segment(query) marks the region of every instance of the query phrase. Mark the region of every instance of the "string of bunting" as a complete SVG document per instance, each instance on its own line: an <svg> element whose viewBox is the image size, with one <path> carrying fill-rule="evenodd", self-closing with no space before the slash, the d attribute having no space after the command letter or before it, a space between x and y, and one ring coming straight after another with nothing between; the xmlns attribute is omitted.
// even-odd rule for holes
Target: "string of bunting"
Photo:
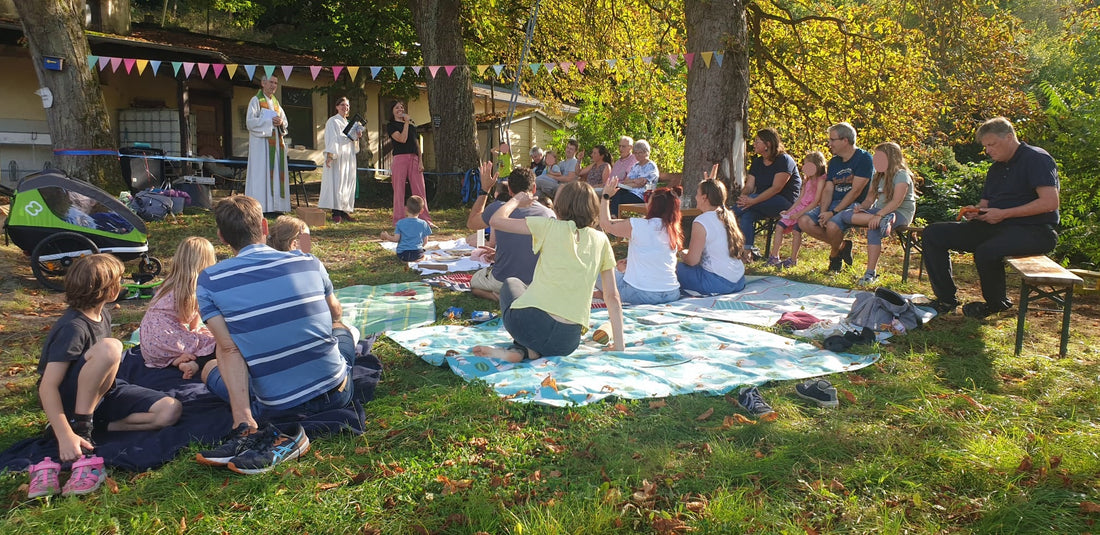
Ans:
<svg viewBox="0 0 1100 535"><path fill-rule="evenodd" d="M345 71L353 81L362 69L374 79L385 70L391 70L396 78L400 80L409 68L418 76L425 71L429 77L437 77L441 71L450 77L458 68L473 68L482 77L490 68L498 78L506 69L514 70L513 66L500 64L491 65L371 66L366 67L338 65L327 66L251 65L216 63L168 61L88 55L87 60L90 69L120 73L143 75L148 69L154 76L164 74L179 77L181 71L186 79L196 74L203 79L208 77L219 78L225 73L231 80L238 71L243 71L251 80L259 69L267 76L273 75L278 69L285 79L290 77L293 71L307 69L315 82L322 71L331 72L334 80L338 79ZM635 56L627 58L607 59L589 61L530 63L525 65L534 75L544 70L548 75L559 69L564 75L574 69L581 74L590 66L602 64L613 70L620 61L641 61L646 64L651 64L656 56ZM666 55L671 66L675 68L682 60L689 70L698 64L709 69L713 63L721 68L725 54L720 51L697 52Z"/></svg>

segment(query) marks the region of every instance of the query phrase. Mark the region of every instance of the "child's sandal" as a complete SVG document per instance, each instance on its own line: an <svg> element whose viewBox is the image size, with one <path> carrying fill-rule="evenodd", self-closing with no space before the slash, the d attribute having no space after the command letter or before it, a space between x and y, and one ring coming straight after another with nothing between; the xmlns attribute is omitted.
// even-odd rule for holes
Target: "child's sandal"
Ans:
<svg viewBox="0 0 1100 535"><path fill-rule="evenodd" d="M32 465L28 468L30 481L28 488L28 498L33 498L56 495L61 492L59 480L60 466L49 457L45 457L45 459L39 463Z"/></svg>
<svg viewBox="0 0 1100 535"><path fill-rule="evenodd" d="M93 492L98 489L106 478L106 472L103 458L98 456L85 456L73 463L72 468L72 474L62 490L62 496L84 495Z"/></svg>

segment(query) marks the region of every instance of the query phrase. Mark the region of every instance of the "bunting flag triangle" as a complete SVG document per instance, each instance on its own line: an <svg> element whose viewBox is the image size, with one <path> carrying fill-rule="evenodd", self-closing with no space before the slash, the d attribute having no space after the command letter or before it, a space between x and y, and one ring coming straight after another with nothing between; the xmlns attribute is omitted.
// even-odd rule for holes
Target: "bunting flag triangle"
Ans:
<svg viewBox="0 0 1100 535"><path fill-rule="evenodd" d="M493 65L492 67L498 77L500 76L504 67L504 65Z"/></svg>
<svg viewBox="0 0 1100 535"><path fill-rule="evenodd" d="M716 60L719 67L721 67L723 62L724 57L724 53L719 51L715 51L714 55L715 59Z"/></svg>
<svg viewBox="0 0 1100 535"><path fill-rule="evenodd" d="M229 79L232 80L238 68L238 64L226 64L226 68L228 75Z"/></svg>
<svg viewBox="0 0 1100 535"><path fill-rule="evenodd" d="M616 59L609 59L605 61L610 69L614 69L616 65L618 60Z"/></svg>
<svg viewBox="0 0 1100 535"><path fill-rule="evenodd" d="M382 67L374 66L370 67L369 68L369 69L371 73L371 79L375 79L382 69ZM400 78L400 74L398 74L398 78Z"/></svg>
<svg viewBox="0 0 1100 535"><path fill-rule="evenodd" d="M91 55L87 55L86 57L87 63L90 69L96 67L94 66L98 63L99 57L100 56Z"/></svg>
<svg viewBox="0 0 1100 535"><path fill-rule="evenodd" d="M123 59L123 61L127 74L130 74L136 62L135 59L129 58Z"/></svg>
<svg viewBox="0 0 1100 535"><path fill-rule="evenodd" d="M579 73L583 73L587 65L587 62L583 61L579 61L575 63L577 69Z"/></svg>
<svg viewBox="0 0 1100 535"><path fill-rule="evenodd" d="M150 60L149 62L153 76L157 75L160 67L162 63L160 60Z"/></svg>
<svg viewBox="0 0 1100 535"><path fill-rule="evenodd" d="M548 74L552 73L557 64L553 63L544 63L544 67Z"/></svg>
<svg viewBox="0 0 1100 535"><path fill-rule="evenodd" d="M451 76L454 71L457 67L456 65L449 65L444 67L445 73L446 71L447 76Z"/></svg>
<svg viewBox="0 0 1100 535"><path fill-rule="evenodd" d="M484 76L485 71L489 68L489 65L477 65L476 67L478 75L480 76Z"/></svg>
<svg viewBox="0 0 1100 535"><path fill-rule="evenodd" d="M689 71L692 67L695 54L696 53L685 53L684 56L685 62L687 66L687 67Z"/></svg>
<svg viewBox="0 0 1100 535"><path fill-rule="evenodd" d="M710 66L711 60L713 56L713 51L707 51L705 52L701 52L700 54L703 60L705 67L709 68Z"/></svg>
<svg viewBox="0 0 1100 535"><path fill-rule="evenodd" d="M646 56L642 58L643 63L646 64L651 64L653 58L651 57L653 56Z"/></svg>
<svg viewBox="0 0 1100 535"><path fill-rule="evenodd" d="M110 62L110 58L108 57L100 57L98 60L98 67L100 71L104 70L106 67Z"/></svg>
<svg viewBox="0 0 1100 535"><path fill-rule="evenodd" d="M122 63L122 58L111 58L110 61L111 71L113 72L117 72L118 68Z"/></svg>
<svg viewBox="0 0 1100 535"><path fill-rule="evenodd" d="M195 62L183 62L183 67L185 78L189 78L195 66Z"/></svg>
<svg viewBox="0 0 1100 535"><path fill-rule="evenodd" d="M332 67L333 71L333 75L334 81L338 79L341 72L343 71L344 67L342 66L334 66Z"/></svg>
<svg viewBox="0 0 1100 535"><path fill-rule="evenodd" d="M322 67L320 66L310 66L309 69L313 80L316 81L317 77L322 69Z"/></svg>
<svg viewBox="0 0 1100 535"><path fill-rule="evenodd" d="M678 65L679 59L679 55L677 54L669 54L668 57L670 64L670 66L674 68Z"/></svg>
<svg viewBox="0 0 1100 535"><path fill-rule="evenodd" d="M216 63L211 65L213 70L214 78L220 78L221 74L225 69L225 64Z"/></svg>
<svg viewBox="0 0 1100 535"><path fill-rule="evenodd" d="M402 66L396 66L394 67L393 68L394 72L397 79L400 80L406 67Z"/></svg>
<svg viewBox="0 0 1100 535"><path fill-rule="evenodd" d="M421 71L422 67L423 66L413 66L410 68L412 68L415 74L419 75Z"/></svg>
<svg viewBox="0 0 1100 535"><path fill-rule="evenodd" d="M248 76L249 80L251 80L254 78L256 67L255 65L245 65L244 67L246 75Z"/></svg>
<svg viewBox="0 0 1100 535"><path fill-rule="evenodd" d="M293 70L293 66L285 66L285 65L280 67L283 74L284 80L284 81L289 79Z"/></svg>
<svg viewBox="0 0 1100 535"><path fill-rule="evenodd" d="M561 62L558 64L564 74L568 74L570 68L573 64L570 62Z"/></svg>
<svg viewBox="0 0 1100 535"><path fill-rule="evenodd" d="M200 79L204 79L206 76L210 68L210 63L197 63L198 71L199 69Z"/></svg>
<svg viewBox="0 0 1100 535"><path fill-rule="evenodd" d="M428 70L432 78L435 78L439 69L440 69L440 66L428 66Z"/></svg>
<svg viewBox="0 0 1100 535"><path fill-rule="evenodd" d="M528 65L533 74L537 74L542 65L541 63L532 63Z"/></svg>
<svg viewBox="0 0 1100 535"><path fill-rule="evenodd" d="M179 76L180 70L182 66L182 62L177 62L173 61L171 63L173 67L173 75L177 77Z"/></svg>
<svg viewBox="0 0 1100 535"><path fill-rule="evenodd" d="M264 64L263 69L265 73L265 76L270 77L273 75L275 69L275 65L265 65Z"/></svg>
<svg viewBox="0 0 1100 535"><path fill-rule="evenodd" d="M149 61L144 59L139 59L135 62L137 67L139 76L143 75L144 70L148 67Z"/></svg>
<svg viewBox="0 0 1100 535"><path fill-rule="evenodd" d="M347 67L348 72L351 80L354 81L360 68L359 66L349 66L351 67Z"/></svg>

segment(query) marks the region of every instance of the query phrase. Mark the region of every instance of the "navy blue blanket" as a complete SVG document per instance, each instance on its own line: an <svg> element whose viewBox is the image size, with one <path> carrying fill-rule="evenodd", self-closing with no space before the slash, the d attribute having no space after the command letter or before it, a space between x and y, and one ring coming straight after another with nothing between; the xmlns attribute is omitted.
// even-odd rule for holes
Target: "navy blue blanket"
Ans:
<svg viewBox="0 0 1100 535"><path fill-rule="evenodd" d="M230 430L233 423L229 404L211 393L200 380L183 380L177 368L152 369L145 367L138 347L126 352L117 377L129 382L164 392L182 402L183 411L179 421L173 426L157 431L101 433L93 436L97 454L103 457L107 465L131 471L142 471L157 467L175 458L179 451L193 442L212 444L220 442ZM365 414L362 405L372 399L382 370L381 362L370 353L357 358L353 373L357 401L351 407L308 415L287 412L269 420L285 432L300 423L311 439L347 430L360 435L365 429ZM47 456L57 459L59 455L56 441L52 434L39 435L16 443L0 454L0 469L23 470Z"/></svg>

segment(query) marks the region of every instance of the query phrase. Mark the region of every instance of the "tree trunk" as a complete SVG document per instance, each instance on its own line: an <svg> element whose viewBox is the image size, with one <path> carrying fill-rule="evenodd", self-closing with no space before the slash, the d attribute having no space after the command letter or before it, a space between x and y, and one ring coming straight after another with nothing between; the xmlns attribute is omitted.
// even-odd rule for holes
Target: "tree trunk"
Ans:
<svg viewBox="0 0 1100 535"><path fill-rule="evenodd" d="M739 192L744 173L744 131L747 119L749 87L749 68L745 5L743 0L685 0L687 39L687 51L696 53L714 50L724 53L721 66L713 59L709 68L705 68L698 55L688 72L687 87L687 111L683 175L684 199L693 199L698 184L714 163L720 163L720 175L730 189L731 198Z"/></svg>
<svg viewBox="0 0 1100 535"><path fill-rule="evenodd" d="M53 96L52 106L45 111L54 149L117 149L100 85L94 72L90 70L87 61L89 49L82 23L85 15L84 2L79 0L14 0L29 46L35 70L41 86L49 89ZM117 156L62 156L54 157L54 164L72 177L89 181L111 193L128 187L122 180ZM63 67L61 71L46 70L43 66L43 56L63 58Z"/></svg>
<svg viewBox="0 0 1100 535"><path fill-rule="evenodd" d="M425 65L455 66L450 75L441 67L433 77L429 74L427 84L429 104L433 122L439 126L433 129L436 159L436 173L455 173L477 168L479 160L476 148L476 125L474 120L473 95L462 33L461 20L462 16L460 0L410 0ZM442 176L438 182L437 193L449 197L458 192L462 182L455 176Z"/></svg>

